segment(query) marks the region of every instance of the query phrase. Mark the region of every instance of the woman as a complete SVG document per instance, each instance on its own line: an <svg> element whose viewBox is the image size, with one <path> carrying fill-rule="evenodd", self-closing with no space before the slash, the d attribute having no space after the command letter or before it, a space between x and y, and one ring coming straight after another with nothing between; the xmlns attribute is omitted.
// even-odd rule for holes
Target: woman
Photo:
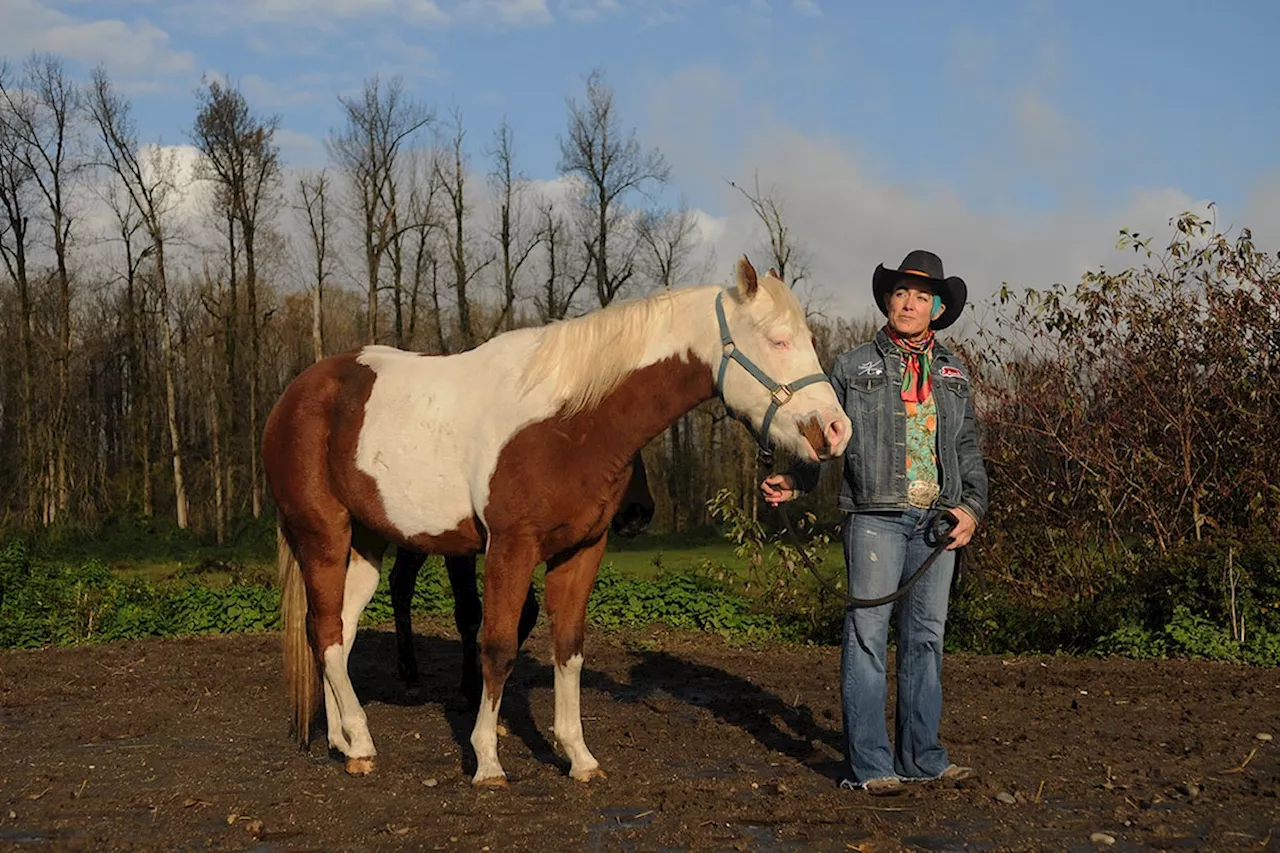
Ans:
<svg viewBox="0 0 1280 853"><path fill-rule="evenodd" d="M887 636L892 604L846 611L842 655L843 720L849 776L841 784L879 795L899 793L907 780L971 778L974 770L952 764L938 737L942 706L941 672L944 630L956 549L968 543L987 510L988 483L979 444L967 369L933 334L959 318L968 293L962 278L945 276L939 256L919 249L908 254L896 271L878 265L871 281L875 301L888 320L874 340L837 356L830 379L853 424L838 506L847 516L843 529L849 593L858 598L875 598L891 593L919 567L937 543L931 537L934 518L948 508L957 518L946 549L901 601L897 647L897 699L893 748L885 724ZM799 462L790 473L771 475L761 485L766 500L776 506L816 487L820 468Z"/></svg>

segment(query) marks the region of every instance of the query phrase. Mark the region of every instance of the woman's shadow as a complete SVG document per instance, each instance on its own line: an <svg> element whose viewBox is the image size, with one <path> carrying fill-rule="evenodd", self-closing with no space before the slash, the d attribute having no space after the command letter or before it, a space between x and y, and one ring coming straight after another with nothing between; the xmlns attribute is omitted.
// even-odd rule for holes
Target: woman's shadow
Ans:
<svg viewBox="0 0 1280 853"><path fill-rule="evenodd" d="M640 661L631 667L628 695L615 697L621 701L628 701L639 691L646 695L661 690L681 702L707 709L720 720L741 729L755 738L761 744L837 781L842 777L843 765L821 749L822 744L843 755L843 737L841 731L819 723L808 704L791 704L753 682L716 667L697 663L666 652L646 651L639 653Z"/></svg>

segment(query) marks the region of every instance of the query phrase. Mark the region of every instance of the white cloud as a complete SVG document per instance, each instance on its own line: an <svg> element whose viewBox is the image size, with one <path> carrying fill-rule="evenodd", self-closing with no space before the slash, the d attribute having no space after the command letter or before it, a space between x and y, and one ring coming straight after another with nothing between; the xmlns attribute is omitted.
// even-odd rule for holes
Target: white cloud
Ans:
<svg viewBox="0 0 1280 853"><path fill-rule="evenodd" d="M459 18L470 23L478 22L485 24L514 28L546 25L552 22L553 18L545 0L463 0L456 13Z"/></svg>
<svg viewBox="0 0 1280 853"><path fill-rule="evenodd" d="M1006 281L1013 289L1075 283L1089 269L1126 267L1136 260L1114 248L1121 228L1128 227L1156 237L1158 245L1172 234L1168 220L1187 210L1205 211L1208 200L1195 198L1175 187L1134 188L1124 200L1106 207L1072 197L1054 210L978 209L951 187L891 182L874 173L846 141L806 133L755 115L741 83L717 68L683 69L651 87L645 141L660 146L673 164L677 184L713 210L717 278L727 275L731 261L744 252L762 264L765 233L744 198L725 182L730 179L749 187L758 172L762 189L774 189L785 204L787 222L811 255L811 284L828 298L830 312L853 317L876 314L869 283L876 264L895 266L914 248L932 249L943 258L947 272L965 278L973 306L984 306ZM1067 169L1059 145L1079 144L1082 134L1039 98L1026 94L1014 116L1026 133L1019 147L1041 146L1039 170ZM1216 213L1221 228L1252 225L1259 246L1280 247L1280 175L1261 182L1242 210ZM1024 175L1025 166L1011 162L1008 168Z"/></svg>
<svg viewBox="0 0 1280 853"><path fill-rule="evenodd" d="M99 18L75 16L59 10L43 0L0 0L0 56L23 57L33 52L50 52L72 62L94 65L101 63L115 76L139 78L157 78L190 70L195 63L191 52L173 50L168 33L145 20L127 21L115 18Z"/></svg>
<svg viewBox="0 0 1280 853"><path fill-rule="evenodd" d="M614 14L623 10L618 0L561 0L559 8L570 20L581 22L593 21L607 14Z"/></svg>

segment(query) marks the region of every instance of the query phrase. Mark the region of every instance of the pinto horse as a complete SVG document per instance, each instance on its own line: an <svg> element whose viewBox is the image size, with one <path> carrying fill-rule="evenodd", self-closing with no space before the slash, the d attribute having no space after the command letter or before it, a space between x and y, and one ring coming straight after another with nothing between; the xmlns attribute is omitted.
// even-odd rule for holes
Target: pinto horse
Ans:
<svg viewBox="0 0 1280 853"><path fill-rule="evenodd" d="M566 321L504 333L467 352L433 358L376 345L314 363L287 386L263 426L264 471L277 508L285 683L295 734L305 746L323 689L329 746L345 755L348 774L372 773L377 751L347 670L360 616L376 589L382 557L389 544L448 557L485 553L481 702L470 739L477 762L473 785L507 785L498 755L496 727L504 685L516 658L519 615L536 565L547 562L545 590L554 668L554 741L570 762L569 776L582 782L604 775L584 740L579 702L586 605L635 454L677 418L715 396L763 442L815 461L842 455L852 428L819 363L801 305L783 281L772 275L759 276L745 257L737 263L736 287L691 286L621 303Z"/></svg>
<svg viewBox="0 0 1280 853"><path fill-rule="evenodd" d="M463 651L463 670L461 689L469 707L474 710L479 708L481 689L477 638L481 623L482 607L476 587L476 556L445 556L444 561L454 600L454 616ZM417 695L420 688L418 667L413 645L411 602L418 574L427 556L405 548L399 548L389 580L397 645L398 673L410 695ZM610 523L613 534L626 538L636 536L645 529L653 517L655 505L648 487L647 474L641 454L637 454L633 461L633 470L618 513ZM517 634L517 648L521 647L536 623L539 610L535 589L531 583L520 616Z"/></svg>

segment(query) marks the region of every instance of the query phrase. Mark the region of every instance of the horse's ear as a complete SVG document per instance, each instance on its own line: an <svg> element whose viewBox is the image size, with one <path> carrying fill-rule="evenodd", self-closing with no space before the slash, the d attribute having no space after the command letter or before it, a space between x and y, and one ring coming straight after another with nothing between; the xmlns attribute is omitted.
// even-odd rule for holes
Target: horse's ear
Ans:
<svg viewBox="0 0 1280 853"><path fill-rule="evenodd" d="M753 298L758 288L758 280L756 271L745 254L737 262L737 284L739 295L744 301Z"/></svg>
<svg viewBox="0 0 1280 853"><path fill-rule="evenodd" d="M771 267L766 274L770 277L772 277L781 281L781 277L775 268Z"/></svg>

